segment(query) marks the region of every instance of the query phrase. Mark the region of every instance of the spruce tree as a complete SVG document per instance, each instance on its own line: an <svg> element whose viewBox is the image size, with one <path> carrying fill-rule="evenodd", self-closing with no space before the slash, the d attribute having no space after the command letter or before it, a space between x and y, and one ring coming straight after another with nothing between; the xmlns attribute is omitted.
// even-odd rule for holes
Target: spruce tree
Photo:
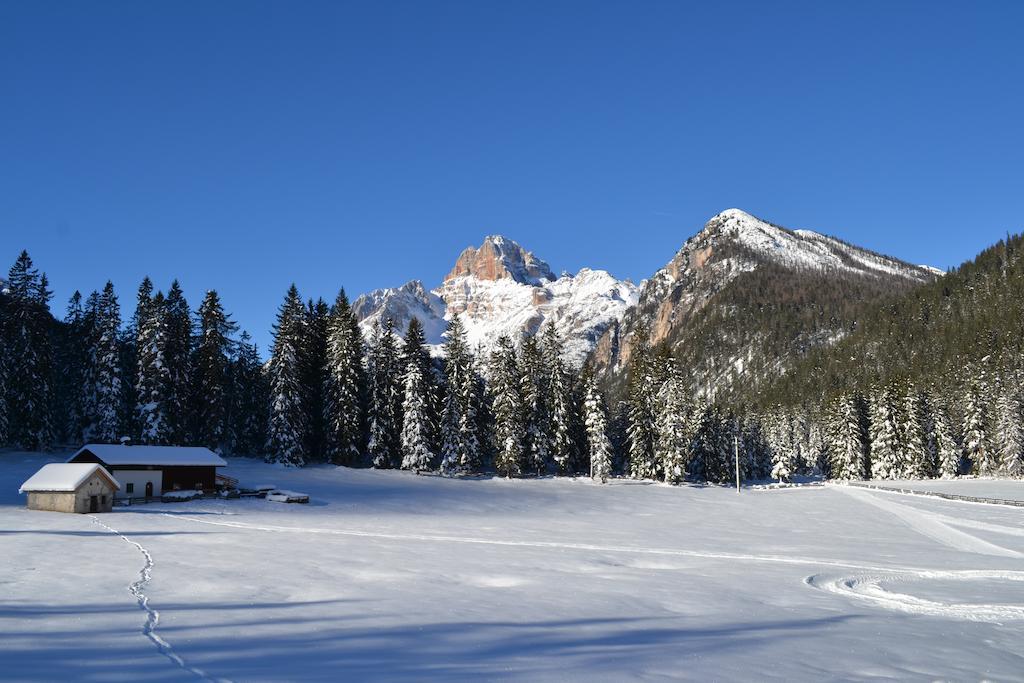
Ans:
<svg viewBox="0 0 1024 683"><path fill-rule="evenodd" d="M587 373L585 384L586 388L584 404L584 412L590 464L590 474L593 479L599 480L602 484L607 482L612 470L612 449L608 434L607 419L603 397L593 373Z"/></svg>
<svg viewBox="0 0 1024 683"><path fill-rule="evenodd" d="M307 318L305 309L297 289L293 283L279 309L274 327L274 344L268 367L270 394L270 415L268 428L269 434L267 460L292 466L303 466L306 462L305 448L307 441L307 414L304 402L302 351Z"/></svg>
<svg viewBox="0 0 1024 683"><path fill-rule="evenodd" d="M267 444L268 389L258 351L249 334L243 331L237 344L229 368L228 410L226 420L228 427L228 452L234 455L262 455Z"/></svg>
<svg viewBox="0 0 1024 683"><path fill-rule="evenodd" d="M562 341L553 323L548 323L542 334L541 347L547 391L548 405L548 447L555 465L560 474L571 474L574 452L574 444L571 437L572 429L571 385L562 357L563 351Z"/></svg>
<svg viewBox="0 0 1024 683"><path fill-rule="evenodd" d="M998 392L993 409L994 456L998 462L998 474L1013 477L1018 477L1024 474L1024 422L1022 414L1021 385L1016 373L1009 369L1005 369L1002 374L1002 380L999 384Z"/></svg>
<svg viewBox="0 0 1024 683"><path fill-rule="evenodd" d="M956 438L946 405L938 392L932 394L932 404L931 416L935 440L938 476L945 478L952 478L959 475L961 469L962 449Z"/></svg>
<svg viewBox="0 0 1024 683"><path fill-rule="evenodd" d="M477 417L479 401L473 357L467 346L465 330L458 315L454 315L450 321L445 336L444 350L445 360L444 365L445 383L443 412L441 421L442 435L441 472L447 474L476 472L480 467L480 442Z"/></svg>
<svg viewBox="0 0 1024 683"><path fill-rule="evenodd" d="M88 390L91 395L90 408L91 421L87 430L87 440L100 443L116 443L123 434L124 426L121 419L122 389L122 372L119 343L119 332L121 324L120 308L112 283L108 280L101 294L96 298L90 354L90 366L87 381L90 385Z"/></svg>
<svg viewBox="0 0 1024 683"><path fill-rule="evenodd" d="M361 332L345 292L341 289L330 312L327 327L325 406L325 438L328 461L334 464L351 466L360 464L364 451L364 399L367 394L364 366L364 346Z"/></svg>
<svg viewBox="0 0 1024 683"><path fill-rule="evenodd" d="M987 373L982 367L967 370L971 375L966 387L963 412L964 416L963 429L964 447L964 457L974 473L982 475L996 474L998 463L991 444L990 418L989 409L992 399Z"/></svg>
<svg viewBox="0 0 1024 683"><path fill-rule="evenodd" d="M843 394L833 400L829 413L826 438L831 459L832 476L837 479L850 480L861 480L867 478L869 473L867 461L867 437L863 428L862 405L857 396L850 394Z"/></svg>
<svg viewBox="0 0 1024 683"><path fill-rule="evenodd" d="M82 385L85 380L89 359L88 338L84 306L80 292L75 291L69 300L64 320L60 359L58 363L57 382L58 404L61 409L58 413L56 427L62 442L76 444L80 443L85 417L82 399Z"/></svg>
<svg viewBox="0 0 1024 683"><path fill-rule="evenodd" d="M151 284L147 277L140 287L136 312L136 418L138 425L137 431L141 444L170 444L172 435L170 430L169 411L171 385L169 369L165 359L167 335L165 302L162 292L153 297Z"/></svg>
<svg viewBox="0 0 1024 683"><path fill-rule="evenodd" d="M524 407L526 461L525 470L540 475L547 471L552 462L548 446L549 422L547 385L544 367L544 360L537 339L531 336L524 339L520 350L521 385Z"/></svg>
<svg viewBox="0 0 1024 683"><path fill-rule="evenodd" d="M5 344L9 361L7 372L7 413L9 440L15 446L28 450L48 449L56 438L53 423L53 360L51 340L52 317L49 311L50 293L46 276L37 270L27 252L23 251L9 272L5 310Z"/></svg>
<svg viewBox="0 0 1024 683"><path fill-rule="evenodd" d="M875 479L896 479L902 475L903 470L899 439L899 409L896 402L896 392L892 386L877 387L872 391L869 404L870 432L871 477Z"/></svg>
<svg viewBox="0 0 1024 683"><path fill-rule="evenodd" d="M167 443L182 445L192 442L191 389L191 378L192 320L188 303L177 280L174 280L165 299L164 311L166 333L163 356L167 374L166 401Z"/></svg>
<svg viewBox="0 0 1024 683"><path fill-rule="evenodd" d="M397 346L391 318L387 318L379 324L372 340L368 363L369 397L368 410L369 432L368 450L373 466L377 468L391 468L400 466L402 460L401 451L401 436L402 420L401 411L402 389L400 384L401 376Z"/></svg>
<svg viewBox="0 0 1024 683"><path fill-rule="evenodd" d="M674 364L657 396L656 405L656 436L654 440L655 457L667 483L679 483L685 480L687 469L687 459L690 436L687 427L688 418L687 405L682 378Z"/></svg>
<svg viewBox="0 0 1024 683"><path fill-rule="evenodd" d="M425 346L425 338L422 326L417 318L411 318L404 340L402 364L404 368L403 387L401 445L402 459L401 468L418 472L431 469L435 458L434 447L433 394L431 378L431 361Z"/></svg>
<svg viewBox="0 0 1024 683"><path fill-rule="evenodd" d="M326 411L327 399L325 395L327 380L327 361L330 308L323 299L319 298L316 302L309 300L306 309L306 330L301 349L301 359L304 395L303 402L307 422L305 451L307 455L307 461L323 461L327 459L326 450Z"/></svg>
<svg viewBox="0 0 1024 683"><path fill-rule="evenodd" d="M215 290L208 290L199 308L199 333L192 360L194 401L191 412L195 420L194 433L196 443L217 451L223 450L227 444L228 435L227 414L228 371L233 350L232 336L237 330L237 326L224 311L219 296Z"/></svg>
<svg viewBox="0 0 1024 683"><path fill-rule="evenodd" d="M653 400L656 390L651 355L645 336L636 341L630 361L628 394L629 410L628 443L629 465L630 476L637 479L654 479L657 475L657 465L654 451L655 415Z"/></svg>
<svg viewBox="0 0 1024 683"><path fill-rule="evenodd" d="M516 477L521 474L525 452L523 440L524 432L524 403L521 391L521 378L515 351L511 341L507 336L500 336L497 341L495 349L492 353L489 373L496 447L495 466L498 473L507 478Z"/></svg>

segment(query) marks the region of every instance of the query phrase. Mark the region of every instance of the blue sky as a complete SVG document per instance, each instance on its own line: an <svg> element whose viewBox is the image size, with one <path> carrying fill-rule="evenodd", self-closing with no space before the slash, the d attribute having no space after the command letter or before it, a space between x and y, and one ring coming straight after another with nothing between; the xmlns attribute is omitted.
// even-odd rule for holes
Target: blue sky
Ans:
<svg viewBox="0 0 1024 683"><path fill-rule="evenodd" d="M57 313L75 287L87 292L113 278L126 310L146 273L163 289L177 276L194 306L207 288L217 288L236 320L266 348L275 309L292 280L306 296L332 297L342 285L352 294L417 278L438 284L461 249L490 233L505 233L561 270L592 266L638 280L655 272L710 215L735 206L787 227L816 229L911 261L945 267L957 264L1009 232L1024 231L1024 50L1020 43L1024 3L862 2L329 2L6 2L0 5L0 256L4 270L25 247L52 279Z"/></svg>

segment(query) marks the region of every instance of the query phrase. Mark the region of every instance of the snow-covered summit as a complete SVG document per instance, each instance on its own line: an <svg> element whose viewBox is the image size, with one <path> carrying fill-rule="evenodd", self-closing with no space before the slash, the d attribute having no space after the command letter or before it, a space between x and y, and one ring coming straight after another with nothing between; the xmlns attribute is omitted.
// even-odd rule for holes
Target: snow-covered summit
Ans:
<svg viewBox="0 0 1024 683"><path fill-rule="evenodd" d="M445 282L459 277L472 276L482 280L511 279L519 283L531 285L539 285L556 279L547 263L541 260L514 241L499 235L488 235L479 248L467 247L459 256L453 268L445 278Z"/></svg>
<svg viewBox="0 0 1024 683"><path fill-rule="evenodd" d="M605 271L585 268L575 275L565 273L556 279L547 263L513 241L498 235L486 237L481 247L464 250L440 286L429 292L418 280L397 288L379 289L359 297L352 307L367 337L382 318L390 316L400 333L414 316L423 324L427 340L438 351L448 321L456 314L462 318L470 347L486 354L501 335L517 339L534 334L547 322L555 324L565 342L566 361L576 366L581 365L605 330L621 319L627 309L636 303L637 288L631 281L617 279Z"/></svg>

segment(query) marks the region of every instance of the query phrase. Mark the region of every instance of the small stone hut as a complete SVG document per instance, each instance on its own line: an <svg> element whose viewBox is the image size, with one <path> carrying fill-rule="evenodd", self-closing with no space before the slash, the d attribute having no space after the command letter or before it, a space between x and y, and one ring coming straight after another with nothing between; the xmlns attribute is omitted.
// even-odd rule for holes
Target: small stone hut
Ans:
<svg viewBox="0 0 1024 683"><path fill-rule="evenodd" d="M20 487L19 493L28 493L27 504L28 509L63 512L86 513L108 512L112 509L114 497L120 486L116 479L101 465L94 463L53 463L45 465Z"/></svg>

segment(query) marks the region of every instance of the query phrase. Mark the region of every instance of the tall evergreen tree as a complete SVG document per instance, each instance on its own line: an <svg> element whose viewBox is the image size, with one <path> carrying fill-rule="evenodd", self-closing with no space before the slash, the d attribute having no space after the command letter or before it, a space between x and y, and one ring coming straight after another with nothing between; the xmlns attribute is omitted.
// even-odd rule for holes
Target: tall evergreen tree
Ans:
<svg viewBox="0 0 1024 683"><path fill-rule="evenodd" d="M981 366L973 369L968 369L970 376L965 390L963 414L964 418L963 428L964 448L964 456L974 473L984 475L994 475L998 467L998 460L993 452L990 425L990 407L992 400L991 389L985 369ZM988 362L986 357L983 362Z"/></svg>
<svg viewBox="0 0 1024 683"><path fill-rule="evenodd" d="M510 339L502 335L497 341L496 348L491 355L490 374L490 387L493 404L494 428L497 451L495 458L495 467L498 473L508 478L520 476L525 453L524 437L524 403L521 391L521 377L514 348Z"/></svg>
<svg viewBox="0 0 1024 683"><path fill-rule="evenodd" d="M167 334L165 302L162 292L152 296L152 285L147 277L140 287L135 317L136 335L136 417L140 442L150 444L169 444L172 437L169 420L169 409L171 385L169 369L165 357Z"/></svg>
<svg viewBox="0 0 1024 683"><path fill-rule="evenodd" d="M365 372L363 363L364 351L362 336L356 319L344 290L340 290L329 316L327 330L325 404L325 437L328 461L335 464L352 466L360 463L364 450L364 399L367 393Z"/></svg>
<svg viewBox="0 0 1024 683"><path fill-rule="evenodd" d="M75 291L69 300L64 320L61 349L56 378L59 411L57 417L56 428L62 442L76 444L80 442L85 419L84 408L82 401L82 387L86 375L89 358L88 346L86 342L88 335L85 317L85 310L80 292Z"/></svg>
<svg viewBox="0 0 1024 683"><path fill-rule="evenodd" d="M307 442L307 411L304 402L302 349L307 320L306 311L294 283L289 289L279 309L274 327L274 344L268 367L270 394L270 415L268 428L269 434L267 460L293 466L303 466L307 460L305 449Z"/></svg>
<svg viewBox="0 0 1024 683"><path fill-rule="evenodd" d="M684 386L677 368L673 364L666 379L658 393L655 401L656 419L656 429L654 441L655 457L667 483L679 483L685 480L687 470L690 435L687 428L688 418L687 403Z"/></svg>
<svg viewBox="0 0 1024 683"><path fill-rule="evenodd" d="M235 455L262 455L267 444L268 389L260 360L258 349L247 332L242 332L229 368L228 408L226 422L228 426L228 452Z"/></svg>
<svg viewBox="0 0 1024 683"><path fill-rule="evenodd" d="M112 283L108 280L101 294L96 297L90 355L90 366L87 379L89 385L91 422L87 430L87 440L102 443L116 443L123 434L125 426L122 421L122 371L120 355L119 333L121 325L120 308Z"/></svg>
<svg viewBox="0 0 1024 683"><path fill-rule="evenodd" d="M591 477L598 480L602 483L606 483L611 473L612 467L612 449L608 434L608 426L604 400L595 377L592 373L587 373L585 382L584 417L586 428Z"/></svg>
<svg viewBox="0 0 1024 683"><path fill-rule="evenodd" d="M193 432L197 443L219 452L227 446L228 432L227 417L228 407L227 398L229 377L228 372L234 345L232 338L238 327L224 311L220 298L215 290L208 290L199 308L199 334L196 341L192 364L194 400L191 412L195 420Z"/></svg>
<svg viewBox="0 0 1024 683"><path fill-rule="evenodd" d="M1024 421L1022 413L1021 383L1017 373L1009 368L1004 368L1001 374L998 391L993 409L993 437L994 456L998 463L998 473L1006 476L1017 477L1024 473Z"/></svg>
<svg viewBox="0 0 1024 683"><path fill-rule="evenodd" d="M174 444L186 444L193 440L191 430L192 421L190 412L191 402L191 356L193 327L189 305L177 280L174 279L165 299L164 312L166 335L164 346L164 362L167 374L166 401L167 442Z"/></svg>
<svg viewBox="0 0 1024 683"><path fill-rule="evenodd" d="M52 316L49 311L50 293L46 276L37 270L27 252L23 251L9 272L7 300L5 308L5 342L10 362L7 372L7 412L9 439L15 446L29 450L48 449L55 439L53 423L53 361L51 339Z"/></svg>
<svg viewBox="0 0 1024 683"><path fill-rule="evenodd" d="M872 392L869 405L870 431L871 477L877 479L894 479L902 476L903 469L901 447L899 439L899 407L896 400L897 393L893 386L875 387Z"/></svg>
<svg viewBox="0 0 1024 683"><path fill-rule="evenodd" d="M441 471L446 474L465 473L478 471L481 465L481 448L478 423L479 399L474 360L466 342L466 333L459 316L455 314L450 321L445 336L444 350L445 360L444 364L445 380L444 406L441 420L442 436Z"/></svg>
<svg viewBox="0 0 1024 683"><path fill-rule="evenodd" d="M827 439L833 478L849 480L861 480L867 478L869 473L867 461L867 438L863 426L862 405L857 396L850 394L844 394L833 400L828 414Z"/></svg>
<svg viewBox="0 0 1024 683"><path fill-rule="evenodd" d="M430 357L425 347L425 339L422 326L417 318L411 318L404 338L402 367L404 366L401 441L402 459L401 468L418 472L430 469L435 459L434 447L433 398Z"/></svg>
<svg viewBox="0 0 1024 683"><path fill-rule="evenodd" d="M306 309L306 331L301 350L301 359L304 397L303 403L306 414L307 427L305 449L308 461L323 461L327 459L326 448L326 398L328 333L330 308L323 299L319 298L316 302L309 300Z"/></svg>
<svg viewBox="0 0 1024 683"><path fill-rule="evenodd" d="M544 473L552 463L547 436L550 432L548 412L548 395L543 356L536 337L530 336L523 340L520 352L521 384L521 393L524 405L524 421L526 460L524 470L539 475Z"/></svg>
<svg viewBox="0 0 1024 683"><path fill-rule="evenodd" d="M368 410L369 432L368 450L373 466L377 468L391 468L400 466L402 458L401 451L401 430L402 426L401 405L402 398L401 373L397 345L391 317L380 322L372 340L368 363L369 397Z"/></svg>
<svg viewBox="0 0 1024 683"><path fill-rule="evenodd" d="M572 420L571 383L563 359L563 345L554 323L548 323L542 333L541 347L547 388L548 408L548 447L552 458L560 474L571 473L575 445L572 440Z"/></svg>
<svg viewBox="0 0 1024 683"><path fill-rule="evenodd" d="M655 426L655 413L653 399L656 391L653 361L646 339L642 336L635 344L630 361L628 394L629 410L628 444L630 476L639 479L654 479L657 474L657 465L654 450Z"/></svg>

